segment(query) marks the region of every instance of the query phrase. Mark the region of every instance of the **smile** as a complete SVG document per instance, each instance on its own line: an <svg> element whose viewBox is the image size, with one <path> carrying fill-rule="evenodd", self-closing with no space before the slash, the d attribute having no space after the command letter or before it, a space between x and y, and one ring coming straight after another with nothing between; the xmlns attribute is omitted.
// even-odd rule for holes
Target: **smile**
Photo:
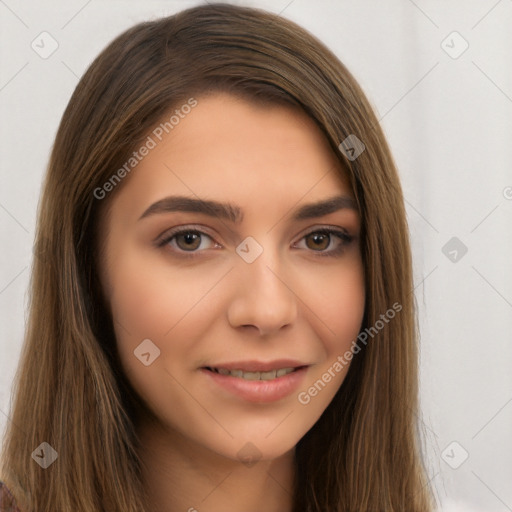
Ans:
<svg viewBox="0 0 512 512"><path fill-rule="evenodd" d="M247 380L259 380L266 381L271 380L282 377L291 373L297 370L299 368L288 367L290 368L281 368L276 370L264 371L246 371L239 369L230 370L225 368L206 368L211 371L225 376L229 376L237 378L241 378Z"/></svg>
<svg viewBox="0 0 512 512"><path fill-rule="evenodd" d="M216 389L227 396L236 396L245 401L260 403L274 402L294 394L304 380L310 366L298 361L283 359L268 363L253 361L243 361L228 363L220 363L214 366L206 366L199 369L208 378L209 382L214 384Z"/></svg>

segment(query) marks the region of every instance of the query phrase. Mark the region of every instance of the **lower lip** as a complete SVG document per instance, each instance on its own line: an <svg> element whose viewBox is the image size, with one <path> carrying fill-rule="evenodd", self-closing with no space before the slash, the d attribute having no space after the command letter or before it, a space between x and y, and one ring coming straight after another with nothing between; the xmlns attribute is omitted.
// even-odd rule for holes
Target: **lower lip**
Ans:
<svg viewBox="0 0 512 512"><path fill-rule="evenodd" d="M270 380L265 381L259 380L249 380L231 376L226 376L203 368L200 370L221 387L247 401L263 403L272 402L282 399L289 395L298 389L304 378L307 371L308 367L303 367L287 375Z"/></svg>

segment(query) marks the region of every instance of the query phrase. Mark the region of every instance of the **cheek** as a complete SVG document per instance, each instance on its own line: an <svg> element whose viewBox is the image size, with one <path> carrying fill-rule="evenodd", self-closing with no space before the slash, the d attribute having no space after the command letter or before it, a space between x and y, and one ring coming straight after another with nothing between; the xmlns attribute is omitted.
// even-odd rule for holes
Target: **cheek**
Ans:
<svg viewBox="0 0 512 512"><path fill-rule="evenodd" d="M157 415L164 414L172 424L177 420L168 409L169 403L173 403L182 416L180 421L191 425L194 421L190 406L190 397L180 386L188 379L195 362L194 354L198 351L215 315L211 310L208 299L215 295L215 290L209 295L210 291L226 272L224 268L211 268L205 271L182 268L149 260L142 254L130 255L126 253L111 273L112 292L110 297L118 350L124 371L135 389Z"/></svg>
<svg viewBox="0 0 512 512"><path fill-rule="evenodd" d="M329 286L329 293L326 297L326 301L325 308L327 321L332 335L326 339L327 348L332 356L332 351L340 352L345 351L352 341L356 338L361 326L365 307L365 291L363 274L362 269L358 270L344 276L340 283L333 279Z"/></svg>
<svg viewBox="0 0 512 512"><path fill-rule="evenodd" d="M296 400L303 406L310 418L311 425L318 419L332 400L344 381L352 360L352 350L361 328L365 307L365 292L364 273L362 261L358 258L339 272L331 272L330 275L316 276L315 282L322 285L321 291L310 295L310 305L315 317L314 323L317 327L316 332L322 342L323 354L317 365L311 369L310 375L301 389Z"/></svg>
<svg viewBox="0 0 512 512"><path fill-rule="evenodd" d="M142 254L127 255L116 266L112 273L112 291L111 298L112 312L117 323L124 327L124 333L129 332L135 338L149 338L162 339L188 316L189 312L204 299L221 274L217 271L201 272L153 261Z"/></svg>
<svg viewBox="0 0 512 512"><path fill-rule="evenodd" d="M318 318L317 323L322 324L321 335L327 357L331 359L350 346L351 341L356 338L361 326L365 308L365 293L364 270L360 257L354 256L346 265L337 270L328 269L311 277L308 284L308 289L317 291L308 295L312 298L308 304L314 312Z"/></svg>
<svg viewBox="0 0 512 512"><path fill-rule="evenodd" d="M181 382L183 377L195 368L196 362L201 355L212 324L219 318L225 304L221 296L226 292L227 284L221 281L230 267L222 264L206 265L201 269L192 266L171 264L164 258L152 258L144 251L126 250L111 268L110 272L112 288L110 299L118 350L125 372L138 392L149 402L158 397L174 393L179 385L172 379L173 375ZM149 352L149 356L140 356Z"/></svg>

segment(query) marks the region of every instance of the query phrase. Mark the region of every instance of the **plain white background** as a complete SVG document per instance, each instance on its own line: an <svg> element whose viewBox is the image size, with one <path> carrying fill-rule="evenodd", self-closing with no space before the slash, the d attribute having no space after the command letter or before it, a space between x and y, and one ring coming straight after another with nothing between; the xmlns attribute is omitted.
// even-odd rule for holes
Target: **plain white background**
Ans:
<svg viewBox="0 0 512 512"><path fill-rule="evenodd" d="M377 113L389 141L400 172L408 213L415 269L415 289L421 329L421 418L428 471L443 511L512 512L512 343L512 66L512 1L357 0L345 1L269 0L231 3L265 8L298 22L325 42L351 70L366 92ZM202 1L80 0L27 1L0 0L1 33L0 104L1 109L0 226L0 430L9 422L10 393L23 338L36 209L43 175L60 117L80 76L101 50L121 31L140 21L174 13ZM59 46L53 54L44 58L31 47L42 44L48 52L54 39Z"/></svg>

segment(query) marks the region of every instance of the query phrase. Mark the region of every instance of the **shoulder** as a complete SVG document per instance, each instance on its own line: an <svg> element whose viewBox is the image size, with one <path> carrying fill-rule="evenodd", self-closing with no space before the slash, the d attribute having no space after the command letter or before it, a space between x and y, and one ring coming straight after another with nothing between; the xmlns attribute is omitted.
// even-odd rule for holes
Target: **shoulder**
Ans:
<svg viewBox="0 0 512 512"><path fill-rule="evenodd" d="M4 483L0 481L0 512L20 512L17 506L15 500L13 496L7 487Z"/></svg>

